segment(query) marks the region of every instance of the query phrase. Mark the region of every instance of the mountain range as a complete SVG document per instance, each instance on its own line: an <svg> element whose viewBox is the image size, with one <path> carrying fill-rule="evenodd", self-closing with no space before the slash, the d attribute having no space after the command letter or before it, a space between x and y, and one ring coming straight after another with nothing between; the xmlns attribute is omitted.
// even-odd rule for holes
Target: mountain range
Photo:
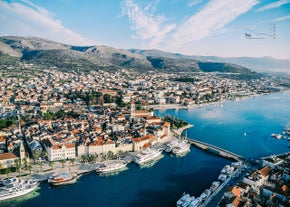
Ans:
<svg viewBox="0 0 290 207"><path fill-rule="evenodd" d="M155 50L143 50L135 49L125 50L101 45L97 46L73 46L35 37L0 36L0 64L4 60L12 60L44 66L51 66L66 70L77 69L87 70L100 68L105 69L116 70L122 68L130 68L143 71L156 70L166 72L225 72L247 74L254 73L251 71L262 72L272 71L273 72L290 71L290 60L278 60L270 57L254 58L245 57L235 58L224 58L212 56L190 56L177 53L172 53Z"/></svg>

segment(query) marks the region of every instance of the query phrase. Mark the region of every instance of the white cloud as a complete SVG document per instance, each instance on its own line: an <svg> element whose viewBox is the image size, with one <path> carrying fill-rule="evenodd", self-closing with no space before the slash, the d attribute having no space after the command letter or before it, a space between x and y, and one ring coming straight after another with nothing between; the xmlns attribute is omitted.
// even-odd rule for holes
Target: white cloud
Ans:
<svg viewBox="0 0 290 207"><path fill-rule="evenodd" d="M276 18L275 21L281 21L285 20L290 19L290 15L282 17L279 18Z"/></svg>
<svg viewBox="0 0 290 207"><path fill-rule="evenodd" d="M187 4L188 7L192 7L202 2L202 0L189 0Z"/></svg>
<svg viewBox="0 0 290 207"><path fill-rule="evenodd" d="M154 47L163 40L168 33L173 30L176 26L175 24L166 24L166 18L162 15L154 15L154 11L155 9L152 4L148 3L145 7L142 8L136 4L135 4L133 0L126 0L126 9L130 22L131 30L135 32L137 37L143 40L149 41L151 47Z"/></svg>
<svg viewBox="0 0 290 207"><path fill-rule="evenodd" d="M194 42L194 41L198 41L217 33L220 30L226 25L244 13L250 10L250 9L259 2L256 0L234 0L236 1L228 0L211 0L204 8L195 14L190 17L179 26L176 31L173 35L169 45L169 47L177 47Z"/></svg>
<svg viewBox="0 0 290 207"><path fill-rule="evenodd" d="M29 36L33 36L40 37L64 43L76 45L88 45L93 43L84 38L80 35L68 29L63 26L60 20L55 19L51 13L45 9L36 5L31 2L27 0L15 1L9 2L5 2L0 0L0 13L1 35L10 35Z"/></svg>
<svg viewBox="0 0 290 207"><path fill-rule="evenodd" d="M286 4L290 3L290 0L281 0L274 2L266 5L256 10L258 12L259 12L275 8L277 8L285 4Z"/></svg>

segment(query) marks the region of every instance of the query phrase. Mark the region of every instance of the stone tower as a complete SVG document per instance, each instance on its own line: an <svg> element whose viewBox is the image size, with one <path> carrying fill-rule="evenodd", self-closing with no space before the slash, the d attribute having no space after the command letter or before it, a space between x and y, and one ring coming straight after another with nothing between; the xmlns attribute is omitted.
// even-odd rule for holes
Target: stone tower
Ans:
<svg viewBox="0 0 290 207"><path fill-rule="evenodd" d="M132 122L135 117L135 104L133 99L131 102L130 115L130 119Z"/></svg>

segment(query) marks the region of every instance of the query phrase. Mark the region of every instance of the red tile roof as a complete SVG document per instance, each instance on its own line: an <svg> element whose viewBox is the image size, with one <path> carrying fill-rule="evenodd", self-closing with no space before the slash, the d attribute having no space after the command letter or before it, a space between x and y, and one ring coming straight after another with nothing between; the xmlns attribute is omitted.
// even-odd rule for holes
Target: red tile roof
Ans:
<svg viewBox="0 0 290 207"><path fill-rule="evenodd" d="M18 157L14 154L10 152L7 153L1 153L0 156L0 160L15 159Z"/></svg>

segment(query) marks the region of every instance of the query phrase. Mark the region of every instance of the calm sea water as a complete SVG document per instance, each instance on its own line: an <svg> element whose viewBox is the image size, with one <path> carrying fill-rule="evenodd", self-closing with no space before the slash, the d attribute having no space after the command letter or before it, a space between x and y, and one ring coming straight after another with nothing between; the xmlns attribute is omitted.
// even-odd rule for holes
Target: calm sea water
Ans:
<svg viewBox="0 0 290 207"><path fill-rule="evenodd" d="M57 188L50 188L47 183L41 184L40 189L33 194L15 201L0 203L1 207L9 206L10 207L29 207L33 206L54 207L113 206L111 207L127 206L156 207L175 206L176 201L184 191L197 196L217 178L221 169L231 161L218 157L195 148L191 148L191 152L185 156L178 158L164 154L164 158L149 168L140 168L132 162L129 166L129 169L116 176L106 177L97 176L95 172L82 176L77 184L69 186ZM231 102L223 103L223 107L211 106L186 110L175 110L155 111L160 115L170 114L180 117L195 126L187 131L187 136L219 146L242 155L248 158L256 158L272 154L288 152L289 150L287 140L277 140L270 137L271 133L281 133L285 125L290 122L290 92L283 92L285 93L273 94L249 99L237 102Z"/></svg>

